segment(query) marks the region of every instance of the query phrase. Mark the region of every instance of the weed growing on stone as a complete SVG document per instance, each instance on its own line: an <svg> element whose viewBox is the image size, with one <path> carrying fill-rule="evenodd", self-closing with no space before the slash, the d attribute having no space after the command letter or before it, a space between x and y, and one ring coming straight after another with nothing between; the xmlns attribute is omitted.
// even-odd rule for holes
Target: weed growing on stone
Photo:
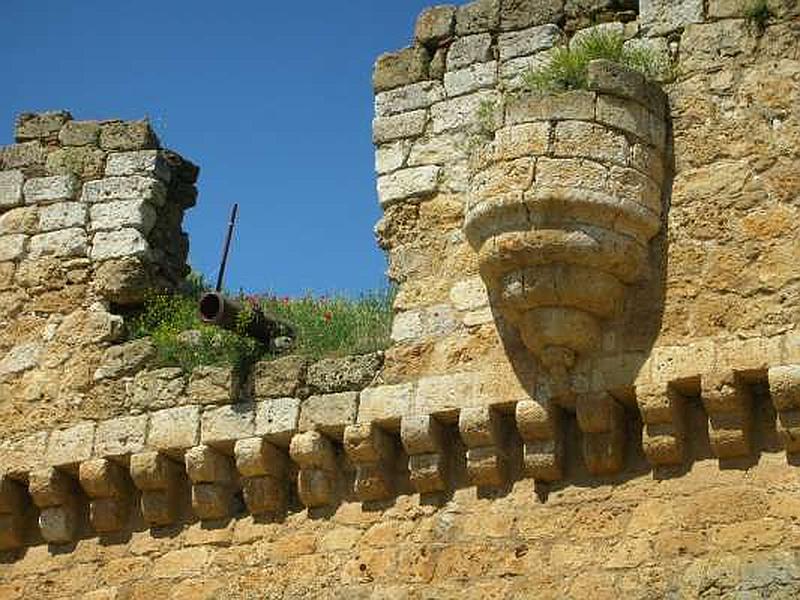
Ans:
<svg viewBox="0 0 800 600"><path fill-rule="evenodd" d="M768 22L773 15L767 0L751 0L745 7L744 12L745 19L748 25L760 32L763 32Z"/></svg>
<svg viewBox="0 0 800 600"><path fill-rule="evenodd" d="M262 308L266 314L292 324L296 328L297 334L294 352L314 358L360 354L384 349L389 346L393 311L394 289L385 289L366 293L355 299L342 296L316 297L308 294L300 298L280 298L270 295L260 299Z"/></svg>
<svg viewBox="0 0 800 600"><path fill-rule="evenodd" d="M482 148L486 143L492 139L498 126L497 122L498 112L502 110L494 101L488 100L483 100L480 104L476 113L475 120L476 125L470 132L463 142L459 144L459 149L464 151L468 154L472 154Z"/></svg>
<svg viewBox="0 0 800 600"><path fill-rule="evenodd" d="M496 130L497 112L498 108L495 102L488 100L483 100L479 106L477 114L477 121L479 130L479 134L486 136L492 136Z"/></svg>
<svg viewBox="0 0 800 600"><path fill-rule="evenodd" d="M625 38L619 33L597 30L589 33L573 45L560 47L553 50L549 61L542 67L528 71L523 77L523 84L529 91L546 92L558 92L576 89L585 89L588 85L588 65L592 60L605 59L621 64L640 72L650 79L656 79L663 69L663 62L655 52L647 48L625 48Z"/></svg>
<svg viewBox="0 0 800 600"><path fill-rule="evenodd" d="M278 298L272 295L241 295L237 298L245 308L241 313L234 332L204 324L199 317L197 304L199 296L204 290L203 281L188 281L182 293L153 292L146 300L142 310L129 322L129 333L132 338L150 337L157 349L159 363L164 366L179 366L188 371L200 365L227 365L246 371L253 362L270 356L269 349L245 334L248 324L249 307L259 306L267 315L289 323L296 329L297 337L292 352L315 358L364 353L384 349L389 346L394 291L386 290L367 293L356 299L341 296L331 297L315 297L310 294L300 298Z"/></svg>
<svg viewBox="0 0 800 600"><path fill-rule="evenodd" d="M237 332L232 332L202 323L198 315L197 298L191 295L156 292L147 297L143 310L132 321L129 327L131 338L150 336L157 350L157 361L164 366L179 366L187 372L200 365L225 365L235 367L244 372L267 351L263 345L243 333L247 326L247 311L243 311L243 317L237 324Z"/></svg>

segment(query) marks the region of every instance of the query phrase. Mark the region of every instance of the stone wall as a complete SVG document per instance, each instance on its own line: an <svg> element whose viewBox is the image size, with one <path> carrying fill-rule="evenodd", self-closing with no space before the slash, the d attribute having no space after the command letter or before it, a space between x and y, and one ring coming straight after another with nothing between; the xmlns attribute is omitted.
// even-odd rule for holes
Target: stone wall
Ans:
<svg viewBox="0 0 800 600"><path fill-rule="evenodd" d="M582 445L586 460L601 470L621 470L622 422L638 412L646 425L642 443L655 464L682 461L681 405L693 398L705 405L713 438L739 435L739 444L714 443L718 452L747 455L751 389L767 389L767 369L795 362L800 293L796 264L800 226L797 177L798 85L797 4L771 1L772 17L764 30L745 19L746 2L644 1L637 6L608 2L584 2L580 13L627 39L626 46L648 48L663 61L661 88L670 102L665 111L657 89L634 74L594 65L586 91L544 95L523 90L524 71L547 62L556 47L585 36L573 2L480 2L429 9L418 20L413 46L379 57L374 74L377 189L384 214L376 229L379 242L389 252L389 276L399 283L393 339L382 375L384 384L408 386L416 397L410 413L426 412L447 423L461 409L480 403L498 408L533 401L548 424L531 439L549 446L551 463L561 451L561 412L576 416L584 434L603 440ZM722 388L726 401L712 400Z"/></svg>
<svg viewBox="0 0 800 600"><path fill-rule="evenodd" d="M25 204L30 192L114 202L163 187L162 159L172 166L166 201L180 205L197 172L174 155L148 151L154 140L144 124L68 124L65 114L21 118L19 143L0 152L0 197L21 205L0 215L16 229L4 230L0 245L12 248L6 296L21 299L0 339L7 353L2 384L3 425L0 452L0 597L107 598L259 598L796 597L800 591L797 460L800 401L800 179L800 6L791 0L770 0L773 16L763 31L745 21L743 1L481 0L425 10L417 22L413 46L379 57L375 69L378 194L385 213L376 234L389 255L389 274L399 285L391 349L380 354L310 363L295 356L258 364L250 375L207 366L190 373L149 365L153 350L148 340L119 344L119 307L164 277L172 286L181 269L171 270L165 245L132 223L153 251L103 269L91 203L81 226L87 259L59 258L50 269L76 281L45 290L22 282L48 200ZM588 91L533 96L521 89L521 74L590 26L613 30L665 57L661 88L613 64L592 64ZM72 127L99 143L71 147ZM41 180L65 164L80 177ZM39 309L52 291L58 311ZM76 372L84 375L78 392L68 391ZM104 165L93 167L105 144L110 154ZM137 147L107 146L119 136Z"/></svg>
<svg viewBox="0 0 800 600"><path fill-rule="evenodd" d="M357 503L346 503L324 516L299 511L278 522L246 515L212 526L198 521L150 531L140 526L126 536L83 539L64 551L35 544L18 560L1 565L1 598L88 598L95 600L162 597L169 598L351 598L362 599L405 598L601 598L796 598L800 583L796 551L799 508L797 479L778 455L767 455L751 471L719 470L713 461L700 461L678 478L657 480L641 473L626 481L583 481L551 493L545 502L538 501L532 480L522 480L503 494L481 495L474 488L457 490L443 506L421 502L415 495L402 496L384 510L371 510Z"/></svg>
<svg viewBox="0 0 800 600"><path fill-rule="evenodd" d="M146 121L76 121L66 112L20 115L15 128L16 145L0 147L0 349L0 431L3 436L123 411L124 386L118 377L138 369L148 352L141 344L124 352L116 344L124 338L124 323L120 314L128 305L140 303L148 289L176 287L187 273L188 236L180 230L184 210L195 204L197 168L173 152L160 149L158 139Z"/></svg>

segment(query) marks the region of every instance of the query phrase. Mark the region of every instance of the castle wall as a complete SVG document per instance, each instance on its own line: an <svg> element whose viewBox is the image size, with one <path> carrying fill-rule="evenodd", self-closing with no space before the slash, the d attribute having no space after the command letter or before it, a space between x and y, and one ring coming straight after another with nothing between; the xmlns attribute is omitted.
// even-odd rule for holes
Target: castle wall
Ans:
<svg viewBox="0 0 800 600"><path fill-rule="evenodd" d="M374 75L377 190L385 214L376 229L379 242L389 252L389 275L399 283L393 339L382 375L384 384L409 386L413 400L398 412L435 414L442 421L452 421L460 408L486 404L498 410L533 399L552 422L562 409L577 415L584 434L614 434L615 442L585 449L586 458L617 454L612 471L620 468L620 411L637 411L646 423L642 443L654 462L677 461L683 439L678 405L697 400L706 408L716 452L746 455L751 391L768 387L768 369L797 362L798 283L796 272L798 214L796 177L797 93L798 52L795 4L771 2L774 18L763 31L745 18L745 3L641 2L639 14L618 3L588 3L576 19L573 2L486 2L428 10L417 23L415 45L378 58ZM647 48L662 59L661 86L670 103L663 117L646 84L589 76L589 90L542 96L522 89L525 70L546 63L558 45L585 35L586 13L602 29L625 36L627 48ZM569 257L566 262L600 265L586 277L532 268L554 252L580 254L580 243L562 235L563 248L529 234L538 227L591 234L611 218L613 230L591 240L596 256ZM534 347L537 338L561 339L586 327L584 338L598 338L590 352L562 354L560 367ZM614 216L622 208L662 221L658 233L644 245ZM503 289L486 289L496 262L530 261L504 273ZM555 444L548 453L557 454L560 427L549 424L551 433L530 438ZM617 313L590 323L574 319L587 311ZM620 270L642 260L646 267L634 278ZM598 409L610 416L603 424L581 416ZM727 435L740 437L739 450L722 450ZM587 229L577 205L594 212L595 222ZM535 313L526 304L568 307ZM712 399L723 386L731 393L724 403ZM626 282L623 300L616 299L619 278ZM628 266L613 257L630 253ZM458 390L443 401L441 390Z"/></svg>
<svg viewBox="0 0 800 600"><path fill-rule="evenodd" d="M17 128L18 144L0 150L0 249L5 249L0 380L0 597L107 598L262 598L795 597L800 591L796 457L800 403L800 246L800 147L800 8L790 0L770 1L774 16L762 32L747 22L738 1L645 1L483 0L425 11L417 22L413 47L379 57L374 74L377 187L385 215L375 230L399 287L391 348L380 354L311 363L294 357L257 365L249 375L211 366L190 373L154 367L148 341L121 343L122 307L153 285L176 285L186 254L170 250L181 219L162 217L163 206L188 207L196 171L174 155L159 152L146 124L72 123L65 114L24 117ZM531 348L485 284L486 271L464 225L481 205L476 195L524 194L567 182L582 200L603 196L656 203L656 229L645 244L640 278L618 269L627 286L617 314L602 320L600 345L557 376ZM535 100L521 92L521 74L571 36L597 22L665 56L662 89L670 105L660 115L654 88L620 71L597 72L587 91ZM117 210L106 229L102 205L134 201L136 215ZM105 234L127 232L118 254L103 252ZM57 231L60 256L46 249L49 231ZM77 220L48 225L47 212L66 220L73 210Z"/></svg>
<svg viewBox="0 0 800 600"><path fill-rule="evenodd" d="M704 13L701 2L645 2L639 20L607 26L634 37L630 43L662 50L674 63L675 80L663 83L670 102L672 157L665 157L664 166L673 179L662 233L652 253L665 252L664 265L652 264L650 277L629 300L624 320L636 324L603 344L607 355L687 345L705 340L717 345L736 339L770 338L792 330L797 320L797 286L792 257L797 256L797 184L791 174L796 150L796 60L796 8L789 3L772 3L780 17L759 36L747 24L737 2L713 2ZM519 74L546 58L549 48L563 39L564 32L548 24L550 13L536 21L534 5L551 6L556 16L562 3L511 3L500 11L489 1L456 10L454 28L439 36L447 42L425 37L415 47L384 55L376 65L376 116L374 125L377 148L378 191L385 214L377 228L380 243L390 250L390 276L400 282L394 348L387 380L393 383L450 371L477 370L497 357L488 304L478 276L478 259L460 230L468 194L470 148L481 144L488 108L492 131L513 116L513 93L521 85ZM550 114L556 137L576 119ZM451 10L428 17L440 27L450 27ZM547 131L543 132L546 158L563 156L558 147L547 148ZM583 142L610 151L607 141L600 139ZM438 69L446 49L448 60Z"/></svg>
<svg viewBox="0 0 800 600"><path fill-rule="evenodd" d="M210 526L195 522L153 532L141 528L123 537L86 538L65 551L54 551L43 544L29 548L23 558L1 565L0 598L89 598L93 600L141 598L338 598L472 598L689 598L795 598L800 588L800 567L797 560L798 488L795 474L778 454L766 454L751 471L720 470L714 460L699 461L679 478L655 479L642 471L625 482L579 481L539 501L532 479L521 480L505 493L482 495L473 488L459 489L444 505L426 504L414 495L402 495L391 506L375 510L346 502L324 516L297 512L275 523L244 514L222 525Z"/></svg>
<svg viewBox="0 0 800 600"><path fill-rule="evenodd" d="M174 153L159 149L158 139L146 121L76 121L66 112L20 115L15 130L16 144L0 148L0 313L3 328L0 337L0 433L6 439L59 424L117 414L125 410L125 385L119 378L138 369L151 351L140 344L123 359L113 347L124 339L124 324L119 312L127 305L141 302L148 289L175 288L187 273L188 236L180 230L184 210L195 203L197 168Z"/></svg>

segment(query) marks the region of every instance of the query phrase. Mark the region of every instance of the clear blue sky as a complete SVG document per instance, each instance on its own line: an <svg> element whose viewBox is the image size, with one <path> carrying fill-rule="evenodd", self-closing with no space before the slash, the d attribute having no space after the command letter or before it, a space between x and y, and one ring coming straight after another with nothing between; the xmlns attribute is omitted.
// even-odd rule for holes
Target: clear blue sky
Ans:
<svg viewBox="0 0 800 600"><path fill-rule="evenodd" d="M161 0L118 1L114 0L22 0L4 3L0 25L0 144L12 143L12 117L20 112L66 108L78 119L151 117L163 144L201 165L200 200L184 222L191 239L190 259L194 268L214 278L229 206L234 200L240 202L241 218L226 282L228 287L292 295L340 291L353 294L385 284L385 258L374 242L372 228L381 215L376 199L370 127L372 116L371 70L377 54L409 44L415 18L432 0L255 1Z"/></svg>

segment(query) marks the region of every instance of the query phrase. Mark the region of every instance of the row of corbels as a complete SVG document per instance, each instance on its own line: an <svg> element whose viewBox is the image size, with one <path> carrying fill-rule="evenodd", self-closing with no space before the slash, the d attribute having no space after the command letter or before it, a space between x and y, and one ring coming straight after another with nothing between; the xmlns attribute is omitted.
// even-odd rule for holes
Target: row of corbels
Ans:
<svg viewBox="0 0 800 600"><path fill-rule="evenodd" d="M181 491L187 480L191 487L191 510L201 521L231 517L239 490L251 514L278 514L286 512L293 478L300 503L312 509L333 505L339 500L346 479L341 449L355 472L352 492L360 502L387 501L398 493L395 474L398 460L407 459L408 482L420 495L446 491L452 484L449 467L455 451L450 427L434 415L412 415L401 418L398 430L373 423L348 424L339 438L315 430L294 434L287 449L258 436L237 440L230 449L201 445L190 448L180 455L149 451L115 459L97 458L82 462L73 469L50 467L30 471L26 481L0 477L0 549L9 550L24 546L31 500L38 510L38 526L42 540L59 545L75 541L87 499L89 523L98 534L121 531L127 526L134 498L138 498L141 515L147 526L168 526L179 521ZM512 414L490 407L463 408L458 415L458 436L466 451L466 472L472 486L499 487L509 483L514 427L522 441L522 465L525 476L549 483L563 478L565 433L563 408L528 400L515 403ZM752 397L749 383L735 372L701 378L701 398L707 414L711 449L722 460L752 453ZM637 402L643 419L642 446L653 467L680 464L686 459L686 397L672 383L637 387ZM582 452L587 471L594 475L616 474L625 466L625 408L607 393L577 399L575 411L582 438ZM800 364L769 369L768 378L772 401L778 413L777 429L788 453L800 451Z"/></svg>
<svg viewBox="0 0 800 600"><path fill-rule="evenodd" d="M310 510L332 505L343 497L342 488L352 480L352 494L363 503L389 500L401 491L397 486L397 465L406 459L407 481L420 495L445 491L452 485L450 468L457 448L466 447L466 471L471 484L484 487L503 486L509 479L512 431L509 415L490 407L463 408L458 415L459 444L453 444L451 427L433 415L411 415L400 419L399 430L368 423L346 425L340 437L314 430L294 434L286 448L258 436L238 440L228 449L200 444L179 454L153 451L135 453L125 457L89 459L71 467L46 467L27 472L27 480L0 477L0 550L10 550L24 546L32 503L38 511L38 530L45 543L66 544L77 539L87 503L89 524L97 534L110 534L127 528L134 500L138 498L140 515L149 527L171 526L181 518L181 498L187 482L191 487L191 511L201 520L219 520L232 516L239 491L250 514L278 514L286 512L294 478L298 500ZM525 442L525 459L530 477L552 481L561 477L562 443L555 408L548 409L533 401L522 401L515 406L517 427Z"/></svg>
<svg viewBox="0 0 800 600"><path fill-rule="evenodd" d="M721 460L734 459L750 456L755 452L753 436L754 422L753 384L762 379L763 375L744 372L727 371L705 375L700 378L700 397L708 419L708 435L712 453ZM655 467L682 464L686 459L687 436L686 407L688 400L684 392L685 382L671 382L637 387L637 404L643 420L642 445L649 462ZM777 414L776 431L787 454L800 453L800 365L786 365L768 368L766 380L772 404Z"/></svg>

